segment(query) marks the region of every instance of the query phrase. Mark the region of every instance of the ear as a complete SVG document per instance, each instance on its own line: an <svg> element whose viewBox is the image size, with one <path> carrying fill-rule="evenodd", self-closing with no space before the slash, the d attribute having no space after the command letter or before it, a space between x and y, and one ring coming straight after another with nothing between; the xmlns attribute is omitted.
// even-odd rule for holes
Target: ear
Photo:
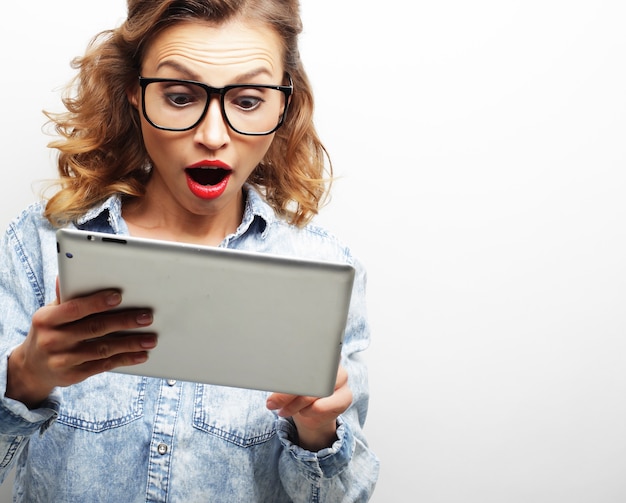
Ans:
<svg viewBox="0 0 626 503"><path fill-rule="evenodd" d="M139 105L139 98L140 88L138 84L136 84L126 89L126 95L129 102L134 108L138 109Z"/></svg>

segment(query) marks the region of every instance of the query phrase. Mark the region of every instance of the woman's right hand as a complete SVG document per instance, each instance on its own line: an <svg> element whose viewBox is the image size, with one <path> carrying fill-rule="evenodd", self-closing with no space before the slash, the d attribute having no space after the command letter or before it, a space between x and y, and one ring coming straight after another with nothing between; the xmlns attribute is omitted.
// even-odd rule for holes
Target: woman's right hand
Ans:
<svg viewBox="0 0 626 503"><path fill-rule="evenodd" d="M121 295L118 291L108 290L60 303L57 283L57 300L39 309L33 316L30 331L23 343L14 349L9 358L6 396L22 402L30 408L35 408L46 399L54 387L76 384L91 376L122 366L139 364L147 359L147 351L156 346L156 333L135 332L118 337L103 337L116 332L148 327L152 322L152 312L146 309L124 310L109 312L121 303Z"/></svg>

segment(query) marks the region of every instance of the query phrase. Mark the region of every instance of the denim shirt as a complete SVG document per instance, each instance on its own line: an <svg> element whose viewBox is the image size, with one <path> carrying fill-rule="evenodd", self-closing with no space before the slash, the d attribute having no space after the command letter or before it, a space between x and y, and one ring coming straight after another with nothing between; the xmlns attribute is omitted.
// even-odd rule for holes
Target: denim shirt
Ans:
<svg viewBox="0 0 626 503"><path fill-rule="evenodd" d="M44 203L34 203L10 224L3 238L0 265L0 481L15 466L14 502L123 503L140 502L333 502L365 502L371 497L378 475L379 461L368 446L363 430L368 404L367 369L360 353L369 345L369 327L366 317L364 268L337 239L324 230L311 224L301 230L279 219L256 191L246 186L246 205L243 220L237 231L223 240L222 247L348 262L357 270L341 358L355 399L349 409L338 418L337 439L331 447L313 453L297 446L297 431L291 419L281 418L265 407L267 392L111 373L99 374L73 386L58 388L35 410L6 397L8 355L26 338L34 311L54 300L57 269L55 230L42 215ZM114 196L76 222L76 228L126 235L129 231L121 215L121 198Z"/></svg>

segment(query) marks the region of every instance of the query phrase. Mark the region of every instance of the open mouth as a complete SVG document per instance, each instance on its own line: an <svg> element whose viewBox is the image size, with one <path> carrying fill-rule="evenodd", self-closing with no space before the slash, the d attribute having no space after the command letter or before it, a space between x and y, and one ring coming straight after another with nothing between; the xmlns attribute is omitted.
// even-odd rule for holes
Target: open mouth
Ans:
<svg viewBox="0 0 626 503"><path fill-rule="evenodd" d="M197 183L204 186L213 186L219 184L230 174L230 171L222 168L188 168L186 171L190 178Z"/></svg>

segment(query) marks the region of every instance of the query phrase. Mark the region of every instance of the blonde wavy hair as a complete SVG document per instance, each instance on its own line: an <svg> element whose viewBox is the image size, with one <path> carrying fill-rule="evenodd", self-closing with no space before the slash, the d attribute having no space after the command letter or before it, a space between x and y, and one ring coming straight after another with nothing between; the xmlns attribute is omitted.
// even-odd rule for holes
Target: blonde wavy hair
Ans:
<svg viewBox="0 0 626 503"><path fill-rule="evenodd" d="M68 111L58 114L46 112L59 138L48 145L58 151L59 190L47 201L45 216L54 226L62 226L77 219L94 206L116 193L126 197L142 197L150 173L150 160L143 143L138 112L127 100L127 90L136 85L143 54L153 37L161 30L176 23L192 20L204 20L219 24L236 17L265 23L279 35L284 45L284 67L293 80L294 90L285 122L276 133L270 149L247 181L263 194L275 211L294 225L302 226L311 220L328 198L332 176L332 163L313 126L314 100L310 83L299 56L298 37L302 30L299 2L294 0L128 0L128 18L118 28L102 32L94 37L83 56L73 60L72 66L79 71L64 93L63 103Z"/></svg>

